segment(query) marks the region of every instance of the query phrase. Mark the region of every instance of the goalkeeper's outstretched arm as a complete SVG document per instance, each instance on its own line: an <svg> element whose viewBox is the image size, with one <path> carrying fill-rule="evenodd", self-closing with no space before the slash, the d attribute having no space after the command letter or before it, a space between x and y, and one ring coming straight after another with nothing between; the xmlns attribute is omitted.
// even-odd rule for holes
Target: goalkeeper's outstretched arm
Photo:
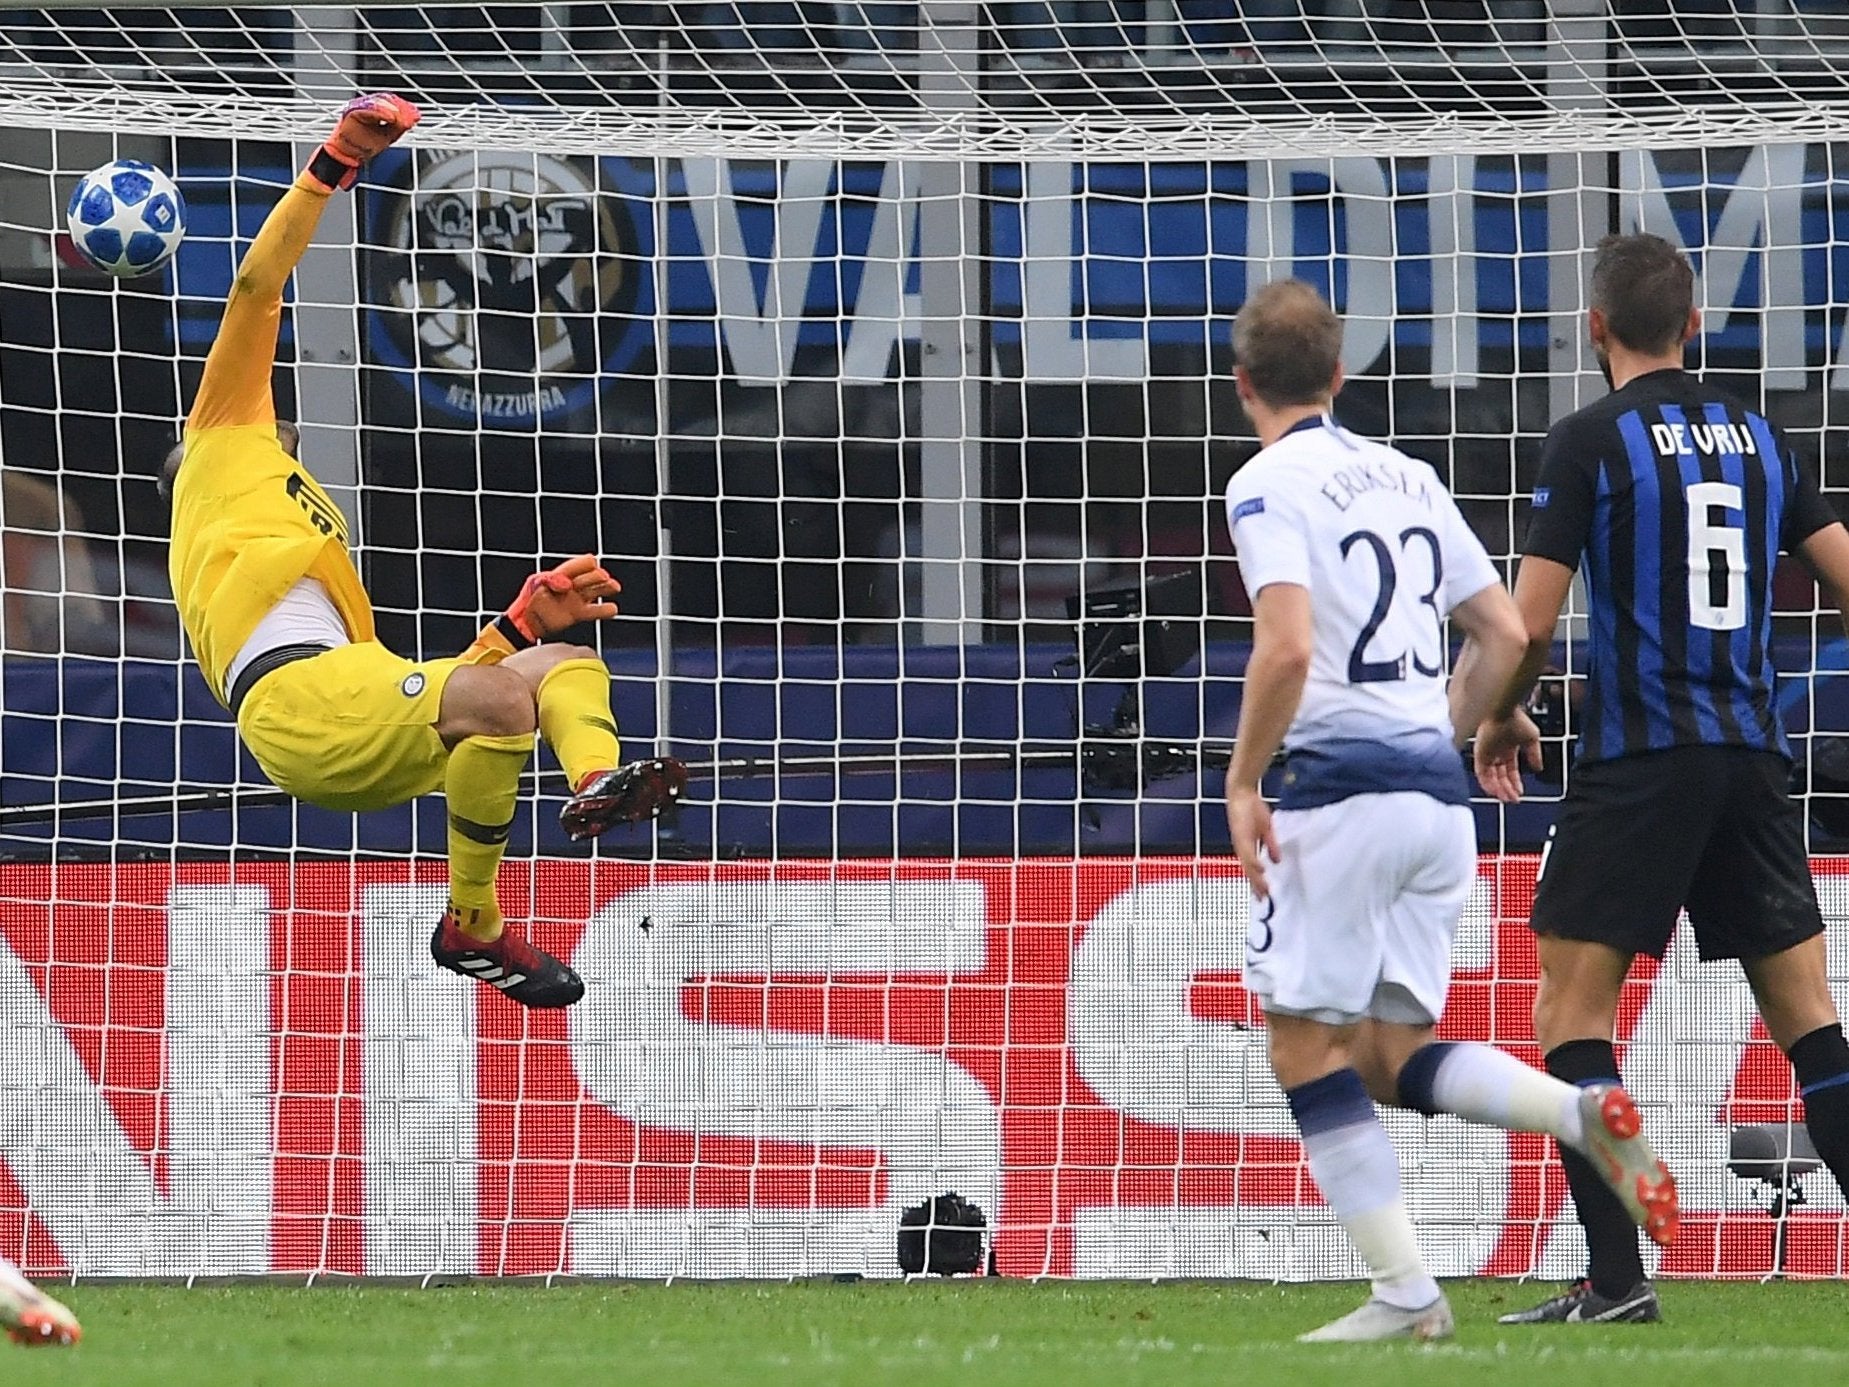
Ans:
<svg viewBox="0 0 1849 1387"><path fill-rule="evenodd" d="M271 376L281 317L283 286L310 243L330 191L314 185L305 171L270 213L238 269L219 331L208 356L200 387L186 424L190 430L275 423Z"/></svg>
<svg viewBox="0 0 1849 1387"><path fill-rule="evenodd" d="M387 148L420 118L416 105L397 97L376 93L348 103L335 129L267 218L238 269L218 334L207 358L201 385L187 422L188 430L276 423L271 380L285 284L308 247L330 195L352 185L362 164Z"/></svg>

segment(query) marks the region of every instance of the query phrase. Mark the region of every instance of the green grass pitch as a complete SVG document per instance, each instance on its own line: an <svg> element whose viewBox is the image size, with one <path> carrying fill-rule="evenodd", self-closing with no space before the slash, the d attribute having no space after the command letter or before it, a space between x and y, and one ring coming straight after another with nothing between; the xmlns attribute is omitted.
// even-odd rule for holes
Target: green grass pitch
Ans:
<svg viewBox="0 0 1849 1387"><path fill-rule="evenodd" d="M81 1286L61 1290L85 1323L86 1341L73 1351L15 1349L0 1343L0 1383L172 1387L497 1387L644 1384L648 1387L835 1387L1138 1387L1269 1387L1430 1387L1434 1384L1544 1384L1548 1387L1708 1387L1712 1384L1794 1387L1849 1384L1849 1285L1665 1284L1663 1325L1499 1329L1493 1316L1536 1299L1548 1288L1499 1282L1452 1283L1460 1335L1446 1345L1296 1346L1290 1337L1358 1304L1358 1286L1010 1282L944 1284L476 1285L449 1288Z"/></svg>

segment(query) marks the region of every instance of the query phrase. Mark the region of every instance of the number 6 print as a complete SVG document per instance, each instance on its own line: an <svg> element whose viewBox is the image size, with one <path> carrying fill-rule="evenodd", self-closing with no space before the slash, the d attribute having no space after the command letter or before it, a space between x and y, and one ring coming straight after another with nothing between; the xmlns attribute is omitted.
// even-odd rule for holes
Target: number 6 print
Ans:
<svg viewBox="0 0 1849 1387"><path fill-rule="evenodd" d="M1742 488L1726 482L1699 482L1688 487L1688 599L1691 626L1709 630L1737 630L1746 623L1745 583L1746 559L1745 530L1739 526L1711 522L1710 515L1713 507L1744 514ZM1712 576L1719 569L1725 580L1722 601L1713 601Z"/></svg>

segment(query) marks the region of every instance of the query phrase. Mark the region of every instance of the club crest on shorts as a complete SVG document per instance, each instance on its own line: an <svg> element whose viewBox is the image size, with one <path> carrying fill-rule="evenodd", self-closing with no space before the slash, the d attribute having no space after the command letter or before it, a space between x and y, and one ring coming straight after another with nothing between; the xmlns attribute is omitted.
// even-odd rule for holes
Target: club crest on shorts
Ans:
<svg viewBox="0 0 1849 1387"><path fill-rule="evenodd" d="M401 683L401 692L407 697L415 697L422 693L426 686L426 676L420 672L413 672L405 677Z"/></svg>

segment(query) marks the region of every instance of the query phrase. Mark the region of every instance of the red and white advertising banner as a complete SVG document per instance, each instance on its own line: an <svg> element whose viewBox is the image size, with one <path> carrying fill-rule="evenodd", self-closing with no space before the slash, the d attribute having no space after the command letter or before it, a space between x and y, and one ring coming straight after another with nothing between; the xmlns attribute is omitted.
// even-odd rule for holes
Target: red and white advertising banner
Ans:
<svg viewBox="0 0 1849 1387"><path fill-rule="evenodd" d="M0 1250L42 1273L133 1276L327 1271L379 1275L566 1273L639 1277L893 1274L900 1210L953 1189L987 1210L1003 1275L1333 1277L1360 1272L1310 1181L1284 1100L1267 1068L1262 1021L1239 984L1249 897L1231 862L1146 859L685 865L570 861L507 864L501 894L511 922L584 973L588 994L569 1012L533 1013L430 964L427 941L446 896L439 867L398 864L0 866ZM1787 1064L1766 1039L1736 966L1700 964L1682 933L1665 963L1637 969L1620 1016L1624 1073L1685 1193L1683 1233L1663 1273L1751 1276L1771 1270L1775 1233L1763 1189L1725 1170L1731 1128L1799 1117ZM1584 1251L1542 1139L1389 1113L1426 1251L1439 1273L1577 1275ZM1487 857L1459 934L1446 1036L1497 1042L1538 1063L1529 1020L1536 964L1526 925L1536 859ZM1844 1273L1844 1205L1826 1171L1806 1178L1785 1253L1794 1274ZM1827 918L1849 914L1849 859L1817 861Z"/></svg>

